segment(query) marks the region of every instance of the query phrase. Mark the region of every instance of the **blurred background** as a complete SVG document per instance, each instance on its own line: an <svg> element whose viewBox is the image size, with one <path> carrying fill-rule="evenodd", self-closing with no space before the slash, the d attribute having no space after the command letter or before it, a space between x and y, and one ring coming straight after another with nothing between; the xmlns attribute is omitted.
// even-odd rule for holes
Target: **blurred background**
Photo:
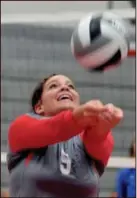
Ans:
<svg viewBox="0 0 137 198"><path fill-rule="evenodd" d="M9 124L19 115L28 112L30 108L29 103L30 96L38 81L49 74L56 73L63 73L73 79L79 91L83 102L91 99L98 98L105 103L113 103L124 109L125 117L123 121L114 131L115 147L112 157L128 157L128 149L135 135L135 57L129 57L124 61L120 67L101 74L89 73L76 62L71 53L70 48L70 40L72 32L79 19L87 13L97 11L105 11L109 9L115 9L115 11L121 13L121 16L131 20L133 28L135 27L135 1L101 1L61 2L53 1L49 2L31 1L1 1L1 15L2 19L1 28L1 172L1 187L4 189L8 189L9 180L5 157L8 150L7 145L7 135ZM110 167L108 166L105 173L101 179L101 190L100 197L110 197L110 195L114 190L116 173L119 167L115 165L120 162L114 161L114 165ZM135 36L131 39L131 43L135 45Z"/></svg>

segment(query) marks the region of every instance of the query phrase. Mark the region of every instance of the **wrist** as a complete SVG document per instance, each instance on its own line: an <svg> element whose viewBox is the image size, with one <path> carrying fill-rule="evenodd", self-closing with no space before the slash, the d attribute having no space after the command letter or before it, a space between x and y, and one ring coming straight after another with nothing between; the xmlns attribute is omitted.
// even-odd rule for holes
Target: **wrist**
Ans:
<svg viewBox="0 0 137 198"><path fill-rule="evenodd" d="M96 116L95 115L93 116L90 115L90 116L85 115L85 106L83 105L80 106L74 109L73 114L75 121L82 127L84 128L82 129L86 129L88 127L96 126L98 122L98 120Z"/></svg>
<svg viewBox="0 0 137 198"><path fill-rule="evenodd" d="M76 123L79 125L84 127L82 120L82 119L84 116L84 112L83 105L80 105L82 106L76 107L73 111L73 117Z"/></svg>

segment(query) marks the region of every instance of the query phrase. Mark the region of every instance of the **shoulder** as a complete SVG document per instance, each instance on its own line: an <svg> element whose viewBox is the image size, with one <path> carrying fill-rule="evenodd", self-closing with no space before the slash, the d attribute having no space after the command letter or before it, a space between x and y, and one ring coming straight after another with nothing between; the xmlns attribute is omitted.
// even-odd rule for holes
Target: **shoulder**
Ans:
<svg viewBox="0 0 137 198"><path fill-rule="evenodd" d="M36 120L34 121L39 120L46 119L50 118L48 117L41 116L32 112L28 112L30 113L26 113L21 115L17 117L12 121L11 125L14 125L16 122L16 124L22 122L23 122L23 123L28 121L29 122L31 120Z"/></svg>
<svg viewBox="0 0 137 198"><path fill-rule="evenodd" d="M123 178L126 177L130 170L127 168L122 168L124 169L120 169L117 173L117 177L119 178Z"/></svg>
<svg viewBox="0 0 137 198"><path fill-rule="evenodd" d="M118 172L118 174L122 174L121 175L125 174L130 170L127 168L122 168L124 169L120 169Z"/></svg>
<svg viewBox="0 0 137 198"><path fill-rule="evenodd" d="M45 117L39 115L32 112L28 112L30 113L26 113L21 115L17 117L14 121L16 121L24 119L32 119L30 118L34 119L32 118L37 119L41 119Z"/></svg>
<svg viewBox="0 0 137 198"><path fill-rule="evenodd" d="M31 113L26 113L24 116L35 119L39 119L37 120L42 119L47 119L51 117L46 116L42 116L37 114L33 112L29 112Z"/></svg>

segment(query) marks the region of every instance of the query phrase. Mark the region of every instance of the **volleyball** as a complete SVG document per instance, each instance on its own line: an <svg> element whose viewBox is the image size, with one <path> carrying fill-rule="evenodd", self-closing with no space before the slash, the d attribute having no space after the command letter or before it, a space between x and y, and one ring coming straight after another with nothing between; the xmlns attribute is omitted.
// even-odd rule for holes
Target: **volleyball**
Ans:
<svg viewBox="0 0 137 198"><path fill-rule="evenodd" d="M82 19L74 30L72 34L71 41L71 49L72 53L76 59L80 64L81 65L91 71L104 71L110 67L115 67L120 65L121 61L123 61L128 55L129 45L127 37L128 33L128 22L127 22L120 17L112 13L106 12L107 13L99 14L90 14Z"/></svg>

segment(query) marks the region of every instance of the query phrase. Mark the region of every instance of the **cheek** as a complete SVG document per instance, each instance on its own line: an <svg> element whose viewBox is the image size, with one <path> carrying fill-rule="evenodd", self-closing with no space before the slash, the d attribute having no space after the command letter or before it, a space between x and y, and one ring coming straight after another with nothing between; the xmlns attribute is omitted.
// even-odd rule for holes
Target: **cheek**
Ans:
<svg viewBox="0 0 137 198"><path fill-rule="evenodd" d="M80 103L80 97L78 93L76 91L75 93L75 101L76 99L77 103Z"/></svg>
<svg viewBox="0 0 137 198"><path fill-rule="evenodd" d="M52 104L52 102L55 98L55 94L52 92L46 92L48 93L44 93L42 96L42 101L43 105L50 106L48 105Z"/></svg>

